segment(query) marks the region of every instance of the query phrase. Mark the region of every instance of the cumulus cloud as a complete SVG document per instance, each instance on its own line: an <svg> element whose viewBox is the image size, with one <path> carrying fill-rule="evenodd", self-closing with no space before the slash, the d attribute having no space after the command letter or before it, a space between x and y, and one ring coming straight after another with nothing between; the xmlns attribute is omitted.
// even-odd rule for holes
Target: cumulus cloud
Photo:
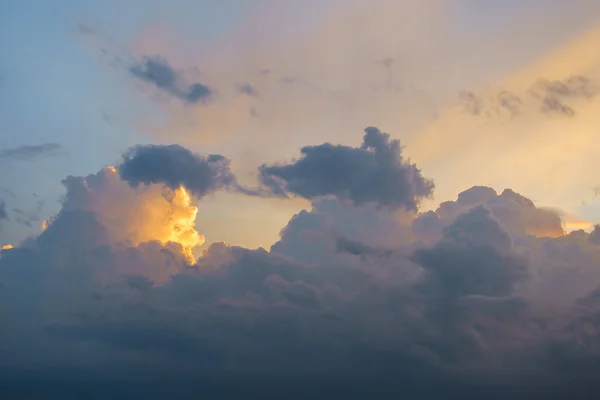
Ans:
<svg viewBox="0 0 600 400"><path fill-rule="evenodd" d="M316 146L306 146L301 149L302 157L292 163L277 165L261 165L260 170L260 178L276 195L285 196L291 194L310 199L331 195L358 205L369 203L374 203L380 206L395 209L402 207L411 210L416 209L421 199L430 196L434 187L433 182L423 177L420 170L415 165L404 159L399 140L390 139L390 135L372 127L365 129L362 146L352 147L327 143Z"/></svg>
<svg viewBox="0 0 600 400"><path fill-rule="evenodd" d="M422 214L412 222L415 233L422 239L430 238L440 238L444 229L461 214L475 207L483 205L499 220L503 227L513 234L518 235L530 234L536 236L561 237L564 233L561 218L555 211L537 208L533 202L525 197L509 189L504 190L499 196L494 189L488 187L476 186L459 193L457 201L447 201L440 204L436 211L429 211Z"/></svg>
<svg viewBox="0 0 600 400"><path fill-rule="evenodd" d="M130 67L129 72L135 77L143 81L154 85L159 89L177 98L186 103L191 104L204 103L209 102L214 93L211 88L201 83L188 84L180 73L172 68L165 58L157 57L144 56L141 61L135 63Z"/></svg>
<svg viewBox="0 0 600 400"><path fill-rule="evenodd" d="M31 161L40 157L56 155L62 150L62 146L57 143L44 143L39 145L25 145L12 148L8 148L0 150L0 160L13 161Z"/></svg>
<svg viewBox="0 0 600 400"><path fill-rule="evenodd" d="M220 190L232 190L249 196L270 196L265 190L245 187L239 184L235 176L230 169L230 160L221 155L215 154L204 156L195 153L179 145L139 145L131 148L123 154L123 160L118 169L121 178L134 188L142 184L163 184L173 190L183 187L199 199L207 195Z"/></svg>
<svg viewBox="0 0 600 400"><path fill-rule="evenodd" d="M532 201L508 189L499 195L491 188L477 186L460 193L456 201L441 204L437 210L421 215L409 206L393 209L376 202L354 202L343 196L312 199L312 207L295 215L281 231L280 240L269 249L252 250L215 242L195 261L189 253L204 240L194 227L197 208L190 203L196 181L182 181L176 171L194 176L186 161L183 168L175 163L165 171L149 163L147 176L139 166L130 170L143 186L134 187L122 179L117 168L108 167L85 177L70 176L63 180L66 191L60 212L46 223L43 233L14 248L3 250L0 259L0 353L1 382L32 381L31 365L55 383L69 375L73 381L103 378L109 385L121 381L147 389L158 376L162 385L177 386L183 399L199 393L237 395L281 393L292 388L317 398L330 389L360 397L375 395L388 398L399 392L409 397L438 398L445 392L488 399L491 389L502 397L555 392L549 381L563 389L597 374L597 289L600 285L600 248L595 241L596 233L575 232L564 235L557 215L538 209ZM394 165L399 152L379 131L364 143L382 152L356 149ZM339 152L353 154L350 147Z"/></svg>
<svg viewBox="0 0 600 400"><path fill-rule="evenodd" d="M149 145L147 146L137 146L130 149L123 155L123 161L118 168L121 178L134 187L142 184L162 183L174 190L183 186L199 198L207 194L231 185L235 182L235 178L229 169L229 160L220 155L209 155L205 157L193 153L189 150L179 145Z"/></svg>
<svg viewBox="0 0 600 400"><path fill-rule="evenodd" d="M491 216L491 212L480 205L461 215L449 226L444 230L443 239L432 248L419 250L413 254L413 260L424 267L428 275L427 279L433 282L443 294L451 297L477 295L492 297L503 297L511 294L514 284L525 276L527 264L513 253L512 240L508 233L503 229L498 221Z"/></svg>
<svg viewBox="0 0 600 400"><path fill-rule="evenodd" d="M97 173L82 177L69 176L62 181L66 189L61 211L55 216L43 224L46 231L65 230L65 234L44 232L39 238L42 242L49 240L75 240L79 245L71 246L68 241L63 247L73 247L80 248L123 243L131 246L150 241L158 241L164 243L172 242L180 244L186 253L191 257L191 249L202 244L205 238L195 230L195 222L198 208L192 204L192 199L186 190L182 188L171 189L162 185L149 185L142 188L133 188L120 179L118 171L112 167L107 167ZM85 232L89 232L92 238L84 238ZM73 225L83 223L83 226ZM82 233L73 235L78 231Z"/></svg>

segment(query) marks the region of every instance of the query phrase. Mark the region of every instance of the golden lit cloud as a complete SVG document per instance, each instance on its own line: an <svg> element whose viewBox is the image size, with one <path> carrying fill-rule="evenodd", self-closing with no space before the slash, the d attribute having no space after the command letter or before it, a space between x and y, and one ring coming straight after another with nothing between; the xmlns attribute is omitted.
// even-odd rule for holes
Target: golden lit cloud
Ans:
<svg viewBox="0 0 600 400"><path fill-rule="evenodd" d="M192 204L192 198L185 189L170 190L161 185L152 185L133 188L119 178L118 171L110 165L94 175L90 175L84 178L69 177L63 181L67 189L67 195L62 210L77 209L94 212L100 222L106 229L111 243L123 243L134 246L150 241L158 241L162 243L175 242L182 246L190 262L193 262L192 249L203 244L205 239L195 228L198 207ZM52 223L52 219L44 223L45 229Z"/></svg>

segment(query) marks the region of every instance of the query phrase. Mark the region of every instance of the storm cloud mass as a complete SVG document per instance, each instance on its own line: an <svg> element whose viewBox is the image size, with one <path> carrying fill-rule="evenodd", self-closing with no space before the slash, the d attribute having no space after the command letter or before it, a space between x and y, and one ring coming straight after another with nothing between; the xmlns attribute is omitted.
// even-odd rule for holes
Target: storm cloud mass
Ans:
<svg viewBox="0 0 600 400"><path fill-rule="evenodd" d="M398 140L390 139L390 135L374 127L367 127L365 131L362 145L357 148L327 143L316 146L306 146L301 149L302 157L292 163L279 165L261 165L260 176L263 183L271 189L274 194L284 196L291 194L311 199L329 195L333 195L357 205L368 203L374 203L380 206L395 209L401 207L412 210L416 209L421 199L430 195L434 187L433 182L423 177L415 164L405 161L401 153L402 149Z"/></svg>
<svg viewBox="0 0 600 400"><path fill-rule="evenodd" d="M190 249L205 241L192 224L198 211L181 190L182 186L198 198L236 182L223 156L199 156L180 146L137 146L126 152L122 164L85 177L68 177L62 182L67 190L60 212L46 223L42 234L0 254L0 319L4 328L0 331L0 390L24 392L19 383L39 379L28 370L33 362L51 386L39 390L63 392L65 382L105 382L104 387L139 394L159 391L153 376L180 398L192 398L200 394L236 398L250 394L277 395L293 390L298 398L321 397L333 390L350 398L403 395L413 398L437 398L449 390L464 398L522 395L558 396L560 389L598 391L591 378L598 375L597 327L600 248L595 233L574 232L565 236L558 214L537 208L531 200L508 189L500 194L488 187L474 187L459 194L456 201L443 203L436 211L417 212L418 199L431 194L433 187L413 164L403 163L398 142L374 128L368 128L361 148L327 145L305 147L301 161L285 166L261 167L263 183L280 176L288 185L284 190L313 199L311 208L293 216L269 251L212 243L199 258L190 257Z"/></svg>

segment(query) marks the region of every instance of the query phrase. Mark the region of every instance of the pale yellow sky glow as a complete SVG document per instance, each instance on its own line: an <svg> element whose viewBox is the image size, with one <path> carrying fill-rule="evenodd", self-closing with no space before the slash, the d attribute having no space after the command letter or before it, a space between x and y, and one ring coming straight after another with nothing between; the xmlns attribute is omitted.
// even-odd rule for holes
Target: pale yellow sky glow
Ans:
<svg viewBox="0 0 600 400"><path fill-rule="evenodd" d="M205 107L184 107L172 102L166 103L166 123L141 119L140 126L160 142L178 142L201 153L218 152L232 159L234 171L244 183L253 184L257 165L263 162L285 161L297 156L300 146L328 142L359 145L363 127L374 125L400 139L406 147L405 154L436 182L434 198L423 203L422 210L433 209L442 201L455 199L458 193L474 185L491 186L499 192L508 187L534 200L538 206L552 207L575 217L564 221L566 229L589 228L600 219L600 207L593 194L600 157L597 128L600 124L600 102L598 98L568 100L577 115L571 118L541 112L541 104L531 90L541 80L562 80L581 75L600 85L600 29L585 14L599 7L592 2L582 2L579 11L552 4L543 18L533 9L527 8L498 26L472 34L466 21L457 20L455 14L471 3L439 1L407 2L380 0L376 6L362 2L347 2L304 12L300 17L281 10L275 2L264 2L265 9L253 15L238 29L220 39L217 44L198 44L174 27L151 26L131 43L136 55L162 54L191 79L200 77L219 88L216 101ZM272 245L292 214L310 206L307 201L260 200L220 192L201 201L197 224L208 243L220 241L251 247ZM490 103L504 90L520 98L519 115L474 116L467 113L459 99L460 91L468 91ZM238 94L233 82L253 84L259 94L255 98ZM281 35L266 35L265 21L281 27Z"/></svg>

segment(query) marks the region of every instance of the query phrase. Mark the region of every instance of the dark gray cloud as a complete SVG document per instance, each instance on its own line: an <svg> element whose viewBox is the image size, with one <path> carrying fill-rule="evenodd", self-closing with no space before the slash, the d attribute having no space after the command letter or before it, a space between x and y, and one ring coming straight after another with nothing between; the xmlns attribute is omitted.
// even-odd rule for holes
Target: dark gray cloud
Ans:
<svg viewBox="0 0 600 400"><path fill-rule="evenodd" d="M0 160L13 161L31 161L40 157L56 155L62 151L62 145L55 143L44 143L39 145L25 145L17 147L4 149L0 150Z"/></svg>
<svg viewBox="0 0 600 400"><path fill-rule="evenodd" d="M177 189L182 186L199 198L215 191L235 185L236 179L229 169L229 160L220 155L200 156L179 145L149 145L133 147L123 154L123 161L118 168L121 178L132 186L143 184L161 183L172 189Z"/></svg>
<svg viewBox="0 0 600 400"><path fill-rule="evenodd" d="M459 216L452 224L445 229L443 239L432 248L418 250L412 257L415 262L424 267L427 272L429 280L442 292L453 297L460 296L476 295L498 297L511 295L514 284L526 276L527 264L513 252L512 239L487 209L479 206Z"/></svg>
<svg viewBox="0 0 600 400"><path fill-rule="evenodd" d="M275 195L284 196L291 194L311 199L329 195L333 195L341 199L349 201L356 205L371 203L394 209L400 208L415 209L422 198L431 195L434 187L433 182L423 177L417 167L404 159L399 141L390 139L389 134L383 133L378 128L370 127L365 129L362 146L352 147L327 143L316 146L306 146L301 149L302 157L292 163L277 165L261 165L260 170L260 179Z"/></svg>
<svg viewBox="0 0 600 400"><path fill-rule="evenodd" d="M159 89L189 104L204 103L209 102L213 95L213 90L209 87L201 83L188 84L178 71L173 69L166 60L157 56L153 57L145 56L141 61L136 63L129 68L130 73L137 78L149 83L153 84Z"/></svg>
<svg viewBox="0 0 600 400"><path fill-rule="evenodd" d="M367 245L360 241L346 238L344 237L338 237L336 240L336 250L341 253L347 253L358 256L365 257L369 256L382 257L389 257L395 254L390 250L381 249L371 246Z"/></svg>
<svg viewBox="0 0 600 400"><path fill-rule="evenodd" d="M406 283L357 264L324 262L316 267L277 253L213 244L195 266L181 269L168 285L156 286L144 275L126 275L117 281L96 280L125 264L138 263L141 267L149 260L166 260L162 244L123 248L102 245L90 232L103 232L90 213L63 213L39 239L35 247L5 251L0 259L0 299L11 311L16 306L22 311L0 314L5 328L0 333L2 388L24 389L16 383L36 381L36 374L26 371L27 360L36 358L37 371L43 371L47 381L60 382L57 371L62 371L77 382L82 376L101 377L109 384L124 383L140 390L152 385L153 377L160 376L162 385L184 388L180 399L206 392L221 395L232 386L244 392L231 395L282 393L293 388L320 399L324 391L335 390L353 396L391 396L400 392L415 398L439 398L443 393L430 390L431 386L470 398L489 398L491 389L499 385L502 396L545 393L548 384L505 382L503 373L522 364L521 358L510 361L516 352L505 351L503 339L518 337L525 302L514 294L514 286L525 277L526 264L514 251L511 238L487 210L479 207L458 218L446 231L443 239L433 246L418 250L412 257L424 271L420 279ZM471 362L485 366L487 357L497 351L508 356L506 371L500 370L497 380L488 370L481 374L462 369ZM390 269L415 268L398 257ZM327 218L330 205L319 206ZM148 363L148 359L161 359L160 363ZM129 379L119 380L126 371ZM307 385L321 388L312 392ZM169 250L172 257L182 257Z"/></svg>

